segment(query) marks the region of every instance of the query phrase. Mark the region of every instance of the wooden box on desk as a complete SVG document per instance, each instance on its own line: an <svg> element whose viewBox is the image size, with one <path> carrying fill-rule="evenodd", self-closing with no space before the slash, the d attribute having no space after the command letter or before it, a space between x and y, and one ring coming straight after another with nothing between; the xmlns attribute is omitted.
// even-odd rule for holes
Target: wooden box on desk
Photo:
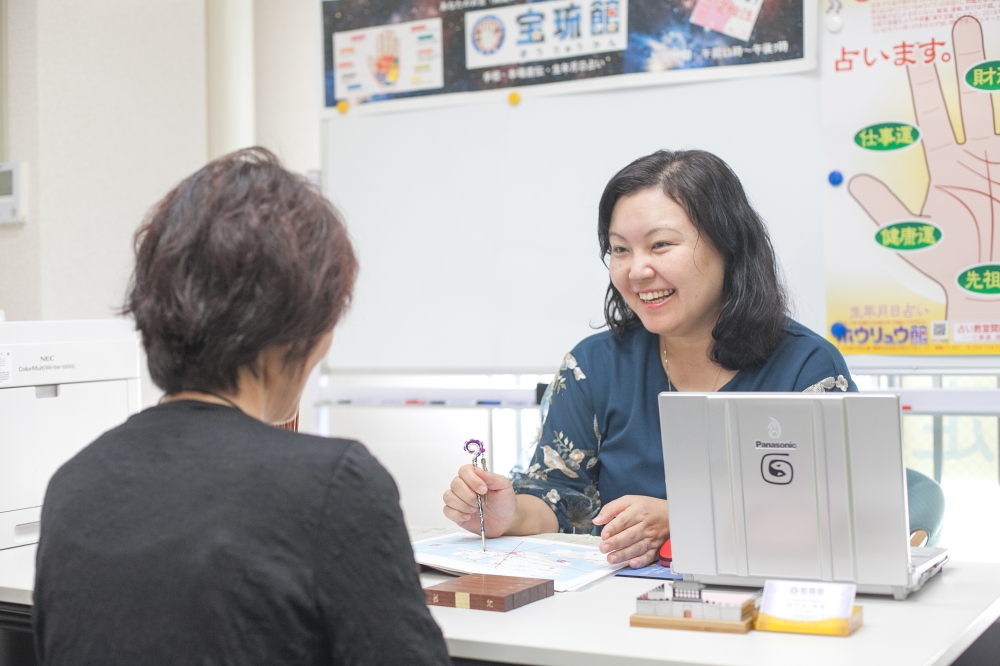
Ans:
<svg viewBox="0 0 1000 666"><path fill-rule="evenodd" d="M471 574L441 583L424 589L428 605L505 612L554 595L554 581L546 579L525 578L482 574Z"/></svg>

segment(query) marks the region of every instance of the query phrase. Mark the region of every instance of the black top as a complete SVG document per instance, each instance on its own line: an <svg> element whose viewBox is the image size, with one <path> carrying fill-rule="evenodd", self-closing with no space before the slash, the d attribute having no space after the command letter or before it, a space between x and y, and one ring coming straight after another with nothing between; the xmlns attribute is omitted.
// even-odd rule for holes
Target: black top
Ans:
<svg viewBox="0 0 1000 666"><path fill-rule="evenodd" d="M450 664L443 638L426 606L392 478L360 443L304 435L274 428L227 406L180 400L147 409L95 441L56 472L46 492L38 554L33 616L37 654L45 665L269 664Z"/></svg>

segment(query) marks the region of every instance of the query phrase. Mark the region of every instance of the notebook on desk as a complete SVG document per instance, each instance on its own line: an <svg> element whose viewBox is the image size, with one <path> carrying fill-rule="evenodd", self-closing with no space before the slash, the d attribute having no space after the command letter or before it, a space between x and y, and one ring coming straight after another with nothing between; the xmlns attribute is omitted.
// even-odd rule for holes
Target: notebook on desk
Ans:
<svg viewBox="0 0 1000 666"><path fill-rule="evenodd" d="M854 582L861 593L886 594L902 600L940 570L949 557L943 548L911 548L898 397L894 395L754 393L660 393L659 408L669 505L674 571L698 582L761 587L766 579L781 579Z"/></svg>

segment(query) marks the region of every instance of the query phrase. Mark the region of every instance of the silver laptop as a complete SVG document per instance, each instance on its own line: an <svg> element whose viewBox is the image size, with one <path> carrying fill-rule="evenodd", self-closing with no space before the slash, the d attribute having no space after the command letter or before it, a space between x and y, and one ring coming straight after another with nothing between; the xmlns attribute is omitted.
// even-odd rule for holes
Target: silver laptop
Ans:
<svg viewBox="0 0 1000 666"><path fill-rule="evenodd" d="M669 507L674 571L702 583L761 587L766 579L781 579L854 582L861 593L884 594L903 599L939 571L948 558L946 549L911 548L898 396L865 394L725 393L660 393L659 407Z"/></svg>

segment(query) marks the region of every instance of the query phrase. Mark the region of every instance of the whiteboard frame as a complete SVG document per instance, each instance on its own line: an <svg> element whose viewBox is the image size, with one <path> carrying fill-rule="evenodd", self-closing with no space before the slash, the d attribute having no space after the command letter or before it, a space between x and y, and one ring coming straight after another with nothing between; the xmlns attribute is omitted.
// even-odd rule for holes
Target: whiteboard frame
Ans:
<svg viewBox="0 0 1000 666"><path fill-rule="evenodd" d="M865 355L845 355L843 355L852 374L864 375L895 374L946 375L1000 375L1000 356L971 356L949 355L925 356Z"/></svg>

